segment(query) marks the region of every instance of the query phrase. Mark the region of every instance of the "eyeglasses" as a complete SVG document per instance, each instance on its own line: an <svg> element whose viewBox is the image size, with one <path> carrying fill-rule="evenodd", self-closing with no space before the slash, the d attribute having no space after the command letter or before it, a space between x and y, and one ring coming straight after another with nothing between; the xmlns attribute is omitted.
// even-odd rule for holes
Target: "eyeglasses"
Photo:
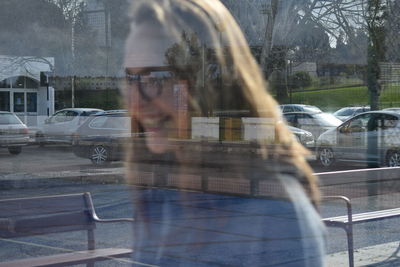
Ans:
<svg viewBox="0 0 400 267"><path fill-rule="evenodd" d="M126 69L126 79L129 85L135 85L139 92L141 97L145 100L149 102L158 97L163 93L163 91L172 87L173 74L168 71L157 71L151 72L147 74L132 74Z"/></svg>

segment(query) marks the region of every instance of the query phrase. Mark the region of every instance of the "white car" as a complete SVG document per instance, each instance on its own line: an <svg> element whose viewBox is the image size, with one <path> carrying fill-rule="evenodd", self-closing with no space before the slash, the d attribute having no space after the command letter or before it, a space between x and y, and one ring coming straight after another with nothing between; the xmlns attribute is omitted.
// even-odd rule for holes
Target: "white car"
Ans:
<svg viewBox="0 0 400 267"><path fill-rule="evenodd" d="M286 120L289 125L293 127L299 128L306 131L311 132L314 138L317 139L320 135L326 131L336 127L342 123L339 119L330 114L321 112L292 112L288 113L284 113L283 116Z"/></svg>
<svg viewBox="0 0 400 267"><path fill-rule="evenodd" d="M77 129L89 116L98 113L104 110L99 109L89 108L67 108L56 112L52 116L45 120L44 124L42 126L36 134L36 141L39 145L43 145L50 142L65 143L71 144L73 139L73 135Z"/></svg>
<svg viewBox="0 0 400 267"><path fill-rule="evenodd" d="M14 154L15 155L21 153L23 146L27 145L29 141L28 130L27 126L13 113L10 112L0 111L0 147L8 148L10 154Z"/></svg>
<svg viewBox="0 0 400 267"><path fill-rule="evenodd" d="M312 133L309 132L295 127L289 126L287 126L301 144L307 148L312 150L313 149L315 148L315 140L312 134Z"/></svg>
<svg viewBox="0 0 400 267"><path fill-rule="evenodd" d="M361 113L370 111L370 107L366 106L364 107L345 107L340 109L333 113L333 115L342 121L344 121Z"/></svg>
<svg viewBox="0 0 400 267"><path fill-rule="evenodd" d="M280 108L282 113L297 112L314 112L312 113L319 112L323 112L317 107L312 105L298 104L283 104L279 106Z"/></svg>
<svg viewBox="0 0 400 267"><path fill-rule="evenodd" d="M317 139L317 158L323 166L328 167L332 165L336 161L340 161L361 162L366 163L371 162L381 166L386 166L391 167L400 166L400 114L395 112L375 111L360 114L346 121L339 126L324 133Z"/></svg>

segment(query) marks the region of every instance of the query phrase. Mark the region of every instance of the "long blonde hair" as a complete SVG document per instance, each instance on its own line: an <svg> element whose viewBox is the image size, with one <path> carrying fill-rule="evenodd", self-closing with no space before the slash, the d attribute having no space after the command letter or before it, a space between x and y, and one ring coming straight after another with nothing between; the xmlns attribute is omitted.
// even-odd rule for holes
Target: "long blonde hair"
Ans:
<svg viewBox="0 0 400 267"><path fill-rule="evenodd" d="M250 110L250 115L255 117L270 118L274 122L275 134L274 154L282 155L302 172L306 178L306 188L313 203L318 202L319 196L316 179L312 174L312 170L304 158L309 152L299 143L295 139L284 123L276 102L267 90L267 85L259 66L253 56L242 32L232 16L221 2L217 0L135 0L132 6L132 22L138 25L150 20L178 42L184 49L173 51L169 50L165 55L169 65L173 65L175 69L183 75L187 75L186 79L191 80L190 89L190 104L193 111L207 116L218 105L235 109L246 108ZM216 62L220 66L205 74L204 65L209 66ZM220 72L221 80L212 79L212 73ZM199 66L198 58L202 58L203 66ZM243 100L235 105L237 99ZM265 149L267 144L260 143ZM217 82L224 86L215 86Z"/></svg>

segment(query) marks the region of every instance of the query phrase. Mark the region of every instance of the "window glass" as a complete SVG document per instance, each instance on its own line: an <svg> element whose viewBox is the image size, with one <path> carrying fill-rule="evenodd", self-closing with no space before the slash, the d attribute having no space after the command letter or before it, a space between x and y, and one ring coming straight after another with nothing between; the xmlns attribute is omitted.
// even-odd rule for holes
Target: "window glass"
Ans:
<svg viewBox="0 0 400 267"><path fill-rule="evenodd" d="M50 121L53 123L62 122L66 121L66 111L62 111L58 112L51 117Z"/></svg>
<svg viewBox="0 0 400 267"><path fill-rule="evenodd" d="M25 94L23 93L16 93L18 92L14 93L14 112L25 112Z"/></svg>
<svg viewBox="0 0 400 267"><path fill-rule="evenodd" d="M0 111L10 111L10 92L8 92L0 91Z"/></svg>
<svg viewBox="0 0 400 267"><path fill-rule="evenodd" d="M366 115L364 116L359 116L352 120L347 124L349 126L347 126L350 132L364 132L368 131L368 124L370 121L371 117L370 115Z"/></svg>
<svg viewBox="0 0 400 267"><path fill-rule="evenodd" d="M79 113L74 111L66 111L65 114L65 121L70 121L72 120L79 115Z"/></svg>
<svg viewBox="0 0 400 267"><path fill-rule="evenodd" d="M18 124L21 124L21 122L14 114L4 113L0 113L0 125Z"/></svg>
<svg viewBox="0 0 400 267"><path fill-rule="evenodd" d="M68 251L77 252L88 249L86 235L71 232L32 236L24 234L70 229L88 221L88 200L51 201L49 208L70 206L44 221L46 206L32 202L18 203L8 208L1 200L90 192L99 217L134 218L136 222L98 225L96 233L96 248L133 248L133 254L119 261L111 257L99 266L141 265L146 266L330 266L400 266L400 260L395 254L400 236L396 219L354 224L354 265L348 249L347 235L321 219L348 215L345 200L349 198L354 218L366 218L388 209L399 208L400 198L400 115L400 0L306 0L302 1L262 0L1 0L0 6L0 265L9 266L8 261L34 258ZM43 229L35 228L50 222L67 223L71 217L71 223L61 228L51 225ZM77 212L68 209L82 204L83 208ZM338 201L325 196L345 196ZM363 212L376 212L364 217Z"/></svg>
<svg viewBox="0 0 400 267"><path fill-rule="evenodd" d="M10 88L10 81L9 79L5 79L1 81L0 82L0 88Z"/></svg>
<svg viewBox="0 0 400 267"><path fill-rule="evenodd" d="M107 121L108 117L104 116L101 116L97 117L90 122L89 126L92 128L103 128L106 121Z"/></svg>
<svg viewBox="0 0 400 267"><path fill-rule="evenodd" d="M26 94L27 98L27 112L37 112L37 93L31 93L29 92Z"/></svg>

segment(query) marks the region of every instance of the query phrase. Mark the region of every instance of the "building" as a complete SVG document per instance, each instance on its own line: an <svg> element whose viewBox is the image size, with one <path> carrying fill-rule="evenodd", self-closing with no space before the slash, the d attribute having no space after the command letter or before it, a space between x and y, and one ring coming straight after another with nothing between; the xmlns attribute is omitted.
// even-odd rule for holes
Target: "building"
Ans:
<svg viewBox="0 0 400 267"><path fill-rule="evenodd" d="M88 26L95 33L96 37L95 42L100 47L111 47L111 30L110 17L109 13L105 8L103 2L98 0L86 0L86 5L84 11Z"/></svg>
<svg viewBox="0 0 400 267"><path fill-rule="evenodd" d="M0 110L13 112L25 123L29 126L34 127L41 123L46 117L54 112L54 89L40 82L41 77L41 73L47 72L51 71L54 65L54 58L23 57L0 56Z"/></svg>

